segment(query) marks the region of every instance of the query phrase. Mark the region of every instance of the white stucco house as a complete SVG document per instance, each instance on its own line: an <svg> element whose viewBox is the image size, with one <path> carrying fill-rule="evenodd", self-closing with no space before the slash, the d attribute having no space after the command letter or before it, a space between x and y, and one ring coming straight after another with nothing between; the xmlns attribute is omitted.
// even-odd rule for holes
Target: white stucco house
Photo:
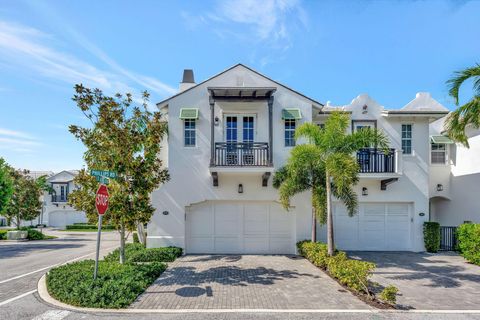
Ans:
<svg viewBox="0 0 480 320"><path fill-rule="evenodd" d="M43 212L39 218L39 222L51 227L63 228L67 225L75 223L87 223L86 213L75 210L72 206L67 203L69 194L76 188L73 180L78 173L76 170L65 170L48 177L47 181L53 189L52 193L45 192L43 199L44 201Z"/></svg>
<svg viewBox="0 0 480 320"><path fill-rule="evenodd" d="M344 110L351 115L351 131L367 126L383 129L389 138L391 150L387 155L373 148L358 151L357 158L361 168L360 181L356 187L359 198L359 213L353 217L348 216L342 204L334 202L335 235L337 247L348 250L391 250L424 251L422 227L424 221L429 221L430 187L430 123L447 115L448 110L425 93L418 93L415 99L400 109L386 109L367 95L360 95L347 106L326 106L241 64L238 64L196 85L191 70L185 70L179 93L156 105L168 118L169 135L161 155L172 179L152 194L152 201L157 209L148 226L147 245L151 247L173 245L183 247L186 253L231 253L294 254L296 241L310 238L311 222L310 193L300 194L293 199L291 208L288 212L278 204L278 191L272 187L272 176L277 169L284 165L295 142L293 138L294 129L304 122L324 123L333 110ZM325 228L318 228L319 238L325 238Z"/></svg>
<svg viewBox="0 0 480 320"><path fill-rule="evenodd" d="M480 130L471 128L468 128L466 132L469 144L469 148L454 142L444 136L444 125L446 117L431 123L430 132L432 142L430 187L431 193L431 220L439 222L441 226L449 226L454 227L466 222L480 223L480 207L479 203L480 187L480 161L479 157L480 149Z"/></svg>

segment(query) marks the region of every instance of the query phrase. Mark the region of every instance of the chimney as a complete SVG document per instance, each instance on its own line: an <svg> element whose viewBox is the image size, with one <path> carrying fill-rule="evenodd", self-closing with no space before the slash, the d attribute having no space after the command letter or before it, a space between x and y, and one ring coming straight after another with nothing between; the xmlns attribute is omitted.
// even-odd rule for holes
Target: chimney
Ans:
<svg viewBox="0 0 480 320"><path fill-rule="evenodd" d="M183 77L182 81L179 86L179 91L181 92L186 90L196 85L194 79L193 69L185 69L183 72Z"/></svg>

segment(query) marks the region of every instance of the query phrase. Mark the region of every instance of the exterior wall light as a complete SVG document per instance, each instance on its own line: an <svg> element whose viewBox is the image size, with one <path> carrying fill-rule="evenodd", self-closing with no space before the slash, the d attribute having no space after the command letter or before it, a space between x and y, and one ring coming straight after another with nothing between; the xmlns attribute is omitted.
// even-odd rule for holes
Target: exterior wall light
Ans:
<svg viewBox="0 0 480 320"><path fill-rule="evenodd" d="M240 184L238 186L238 193L243 193L243 186L244 185Z"/></svg>
<svg viewBox="0 0 480 320"><path fill-rule="evenodd" d="M437 191L443 191L443 185L441 184L437 184L437 189L436 187Z"/></svg>
<svg viewBox="0 0 480 320"><path fill-rule="evenodd" d="M219 125L219 118L217 115L214 119L214 125L217 126Z"/></svg>
<svg viewBox="0 0 480 320"><path fill-rule="evenodd" d="M365 104L362 108L362 114L367 114L368 112L368 106L366 105Z"/></svg>
<svg viewBox="0 0 480 320"><path fill-rule="evenodd" d="M362 195L364 196L368 196L368 189L365 187L363 187L362 190Z"/></svg>

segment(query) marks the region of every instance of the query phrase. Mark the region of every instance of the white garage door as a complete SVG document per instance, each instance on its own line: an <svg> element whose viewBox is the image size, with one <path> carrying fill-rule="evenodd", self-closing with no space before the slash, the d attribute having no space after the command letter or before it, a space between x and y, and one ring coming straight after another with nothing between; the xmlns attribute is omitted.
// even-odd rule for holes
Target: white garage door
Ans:
<svg viewBox="0 0 480 320"><path fill-rule="evenodd" d="M348 250L397 251L407 251L411 250L411 214L411 203L361 203L359 206L358 214L353 217L348 216L345 206L341 204L334 204L334 232L336 245L339 249Z"/></svg>
<svg viewBox="0 0 480 320"><path fill-rule="evenodd" d="M49 213L48 221L48 225L52 227L63 228L67 225L78 223L85 223L88 221L84 212L72 211L54 211Z"/></svg>
<svg viewBox="0 0 480 320"><path fill-rule="evenodd" d="M237 253L258 254L295 254L295 243L293 233L295 226L294 214L283 210L277 203L253 202L217 202L213 201L191 206L186 213L186 253L206 253L233 254Z"/></svg>

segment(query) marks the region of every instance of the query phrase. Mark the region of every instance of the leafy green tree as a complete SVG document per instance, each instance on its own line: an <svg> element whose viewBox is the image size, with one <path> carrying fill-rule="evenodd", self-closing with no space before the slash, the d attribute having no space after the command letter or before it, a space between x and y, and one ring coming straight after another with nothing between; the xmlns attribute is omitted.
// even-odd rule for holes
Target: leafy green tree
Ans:
<svg viewBox="0 0 480 320"><path fill-rule="evenodd" d="M449 137L469 148L468 138L465 131L468 126L471 126L476 129L480 128L480 64L477 64L476 66L455 72L454 77L447 81L449 88L449 95L454 98L455 104L459 107L459 94L461 86L468 80L473 80L474 96L467 102L449 114L446 120L445 126L448 133Z"/></svg>
<svg viewBox="0 0 480 320"><path fill-rule="evenodd" d="M0 216L4 213L9 203L13 193L13 182L10 173L11 168L8 166L3 158L0 158Z"/></svg>
<svg viewBox="0 0 480 320"><path fill-rule="evenodd" d="M20 228L22 219L27 221L35 219L40 213L42 203L40 200L43 191L36 180L27 175L29 171L23 170L12 170L9 171L13 182L13 194L4 214L9 221L14 220L18 230Z"/></svg>
<svg viewBox="0 0 480 320"><path fill-rule="evenodd" d="M323 129L312 123L301 124L295 134L296 139L305 138L308 142L294 147L284 169L280 170L280 176L274 179L274 183L279 187L280 199L284 207L288 209L290 198L295 194L308 190L312 191L313 224L315 224L317 215L320 219L320 223L327 223L327 239L329 255L333 255L334 251L333 216L332 211L332 196L343 202L351 216L356 213L358 204L357 196L352 187L358 182L359 167L354 153L362 148L373 146L386 150L388 146L388 139L383 133L375 129L365 128L352 133L348 133L349 123L349 117L346 113L334 112L328 118ZM315 226L312 224L312 241L315 241Z"/></svg>
<svg viewBox="0 0 480 320"><path fill-rule="evenodd" d="M152 112L147 109L148 100L149 96L147 92L143 93L141 105L134 105L131 94L122 95L118 94L113 97L105 96L101 90L85 88L81 85L76 85L73 99L79 108L92 123L92 127L88 128L71 125L68 129L78 140L82 141L87 149L83 156L88 169L92 169L113 171L117 173L117 178L111 179L108 187L110 196L109 201L109 209L104 217L106 222L114 225L120 233L120 263L125 262L125 249L126 231L142 226L149 221L155 210L150 201L150 195L153 190L169 179L168 171L162 167L162 162L158 157L161 142L167 132L167 125L160 112ZM86 212L90 221L96 221L97 215L95 208L95 194L99 185L86 169L80 171L74 182L79 188L70 194L69 201L76 209Z"/></svg>

